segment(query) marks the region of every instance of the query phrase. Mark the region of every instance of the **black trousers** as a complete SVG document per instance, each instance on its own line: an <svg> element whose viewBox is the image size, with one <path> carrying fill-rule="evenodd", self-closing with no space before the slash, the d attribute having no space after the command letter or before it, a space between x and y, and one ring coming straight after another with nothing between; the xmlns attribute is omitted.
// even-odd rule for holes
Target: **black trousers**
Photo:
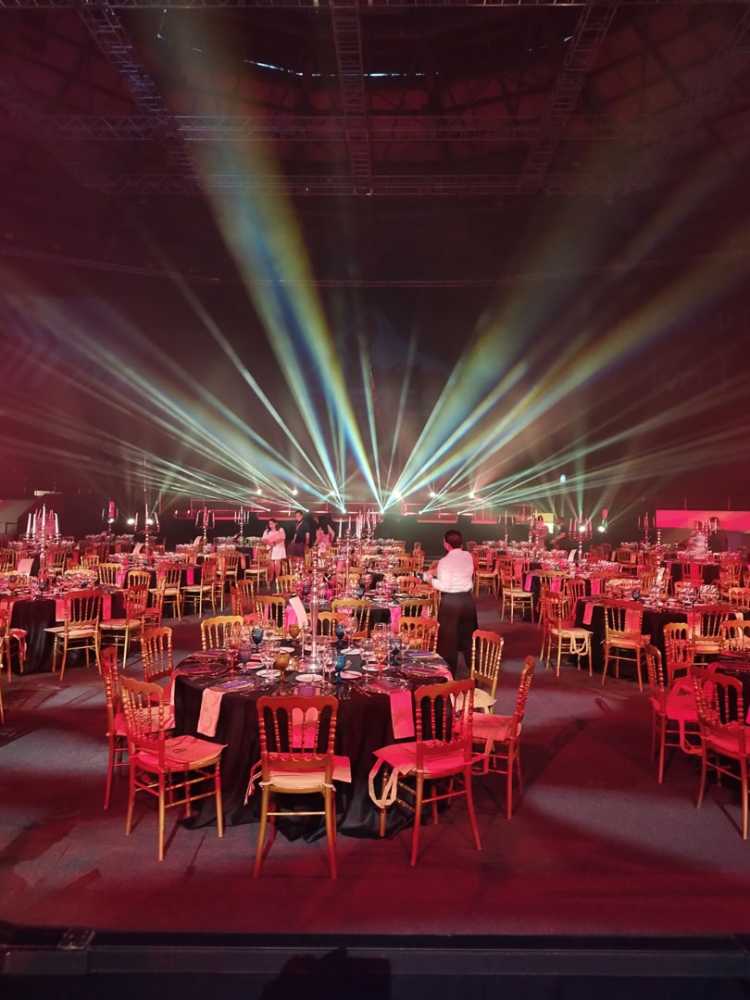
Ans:
<svg viewBox="0 0 750 1000"><path fill-rule="evenodd" d="M458 661L458 654L462 652L468 668L471 663L472 634L477 627L476 607L472 591L462 593L442 593L438 615L439 627L437 651L446 661L455 677Z"/></svg>

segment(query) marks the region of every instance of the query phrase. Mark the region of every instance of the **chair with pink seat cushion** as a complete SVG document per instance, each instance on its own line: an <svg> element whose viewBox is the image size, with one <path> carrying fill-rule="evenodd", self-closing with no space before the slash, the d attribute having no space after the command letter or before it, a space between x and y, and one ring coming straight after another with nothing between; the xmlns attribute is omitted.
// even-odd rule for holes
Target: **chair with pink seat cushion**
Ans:
<svg viewBox="0 0 750 1000"><path fill-rule="evenodd" d="M472 769L480 757L472 750L472 726L474 680L465 680L422 686L414 694L416 710L415 741L391 744L375 751L376 760L369 777L370 797L380 811L380 836L385 834L386 809L396 803L414 813L414 821L410 864L415 867L419 850L423 806L431 805L434 823L438 822L438 803L458 797L466 798L472 833L477 850L482 850L473 802ZM379 776L381 780L381 793L376 791ZM455 779L461 780L460 788L455 788ZM431 793L425 795L427 784Z"/></svg>
<svg viewBox="0 0 750 1000"><path fill-rule="evenodd" d="M480 759L480 773L496 773L506 776L506 815L508 820L512 818L513 804L513 789L514 777L517 777L519 793L523 791L521 760L521 732L536 662L532 656L527 656L524 662L519 681L514 710L512 716L504 716L493 714L474 713L472 721L474 745L483 744L483 752Z"/></svg>
<svg viewBox="0 0 750 1000"><path fill-rule="evenodd" d="M261 757L251 776L249 794L257 779L261 789L261 814L253 875L257 878L275 835L275 819L287 813L274 807L278 795L322 795L324 810L293 811L295 816L323 816L325 820L330 877L335 880L337 874L335 848L336 826L335 795L335 781L351 782L351 768L349 758L334 755L338 700L331 696L291 697L281 696L265 696L258 699L257 709ZM272 836L266 845L266 831L270 820Z"/></svg>
<svg viewBox="0 0 750 1000"><path fill-rule="evenodd" d="M748 840L748 760L750 756L750 728L745 720L742 682L738 678L724 674L720 670L702 669L694 666L692 673L701 743L701 776L696 806L700 808L704 800L708 769L712 769L719 780L722 776L740 781L741 793L741 819L740 830L743 840Z"/></svg>
<svg viewBox="0 0 750 1000"><path fill-rule="evenodd" d="M170 718L170 706L165 697L165 692L159 685L121 677L121 692L127 735L129 774L129 793L125 833L131 833L136 795L142 791L158 800L158 861L163 860L165 848L165 817L167 808L184 807L185 817L189 817L193 803L208 797L215 798L218 837L223 837L223 821L220 762L225 745L189 735L170 737L166 735Z"/></svg>
<svg viewBox="0 0 750 1000"><path fill-rule="evenodd" d="M695 755L701 752L698 740L698 720L692 679L689 675L678 677L665 685L661 654L658 648L648 645L644 651L647 673L647 693L652 713L652 735L651 748L652 758L658 756L657 781L663 784L666 749L680 749L684 754ZM677 639L672 642L682 641Z"/></svg>

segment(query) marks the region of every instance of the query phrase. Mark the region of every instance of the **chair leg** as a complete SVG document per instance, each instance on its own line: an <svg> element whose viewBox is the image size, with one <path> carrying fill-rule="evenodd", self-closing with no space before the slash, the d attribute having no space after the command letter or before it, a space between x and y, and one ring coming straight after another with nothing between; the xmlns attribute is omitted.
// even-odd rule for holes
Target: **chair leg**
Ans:
<svg viewBox="0 0 750 1000"><path fill-rule="evenodd" d="M223 805L221 781L221 776L220 763L215 764L214 779L215 796L217 825L217 833L219 838L223 838L224 834L224 828Z"/></svg>
<svg viewBox="0 0 750 1000"><path fill-rule="evenodd" d="M68 643L67 638L64 640L60 674L60 682L63 683L64 674L67 661L68 649Z"/></svg>
<svg viewBox="0 0 750 1000"><path fill-rule="evenodd" d="M112 784L113 778L115 758L114 736L109 736L107 773L105 786L104 805L104 810L108 810L110 805Z"/></svg>
<svg viewBox="0 0 750 1000"><path fill-rule="evenodd" d="M747 758L743 757L740 761L741 789L741 815L742 839L747 841L748 837L748 781Z"/></svg>
<svg viewBox="0 0 750 1000"><path fill-rule="evenodd" d="M471 768L470 766L463 771L467 804L471 828L476 848L479 852L482 850L480 837L476 817L473 796L473 792Z"/></svg>
<svg viewBox="0 0 750 1000"><path fill-rule="evenodd" d="M253 874L254 879L259 877L263 859L267 824L268 820L268 808L270 793L268 786L264 786L262 790L261 812L256 850L256 855Z"/></svg>
<svg viewBox="0 0 750 1000"><path fill-rule="evenodd" d="M424 780L421 774L417 774L416 781L415 811L412 841L411 859L410 863L413 868L416 864L419 847L421 823L422 804L424 785Z"/></svg>
<svg viewBox="0 0 750 1000"><path fill-rule="evenodd" d="M662 785L664 778L664 769L666 741L667 719L666 715L661 715L659 722L659 750L658 773L658 783Z"/></svg>
<svg viewBox="0 0 750 1000"><path fill-rule="evenodd" d="M557 678L559 681L561 665L562 647L562 636L558 634L557 641L557 648L556 671L556 680Z"/></svg>
<svg viewBox="0 0 750 1000"><path fill-rule="evenodd" d="M636 651L636 670L639 689L639 693L643 693L643 683L641 661L641 651L640 646Z"/></svg>
<svg viewBox="0 0 750 1000"><path fill-rule="evenodd" d="M327 788L324 790L325 808L325 817L327 841L327 847L330 875L334 881L337 877L335 846L335 810L333 789Z"/></svg>
<svg viewBox="0 0 750 1000"><path fill-rule="evenodd" d="M379 837L382 838L385 836L386 828L386 811L384 807L379 809L379 830L378 828Z"/></svg>
<svg viewBox="0 0 750 1000"><path fill-rule="evenodd" d="M708 765L707 756L707 750L705 746L703 746L701 757L701 773L698 796L696 804L696 808L700 808L704 799L707 776L707 769Z"/></svg>
<svg viewBox="0 0 750 1000"><path fill-rule="evenodd" d="M132 761L129 764L129 773L128 802L126 818L126 826L125 831L127 835L131 834L133 817L135 797L135 766Z"/></svg>
<svg viewBox="0 0 750 1000"><path fill-rule="evenodd" d="M602 673L602 688L605 684L607 675L610 656L610 651L609 646L605 644L605 656Z"/></svg>
<svg viewBox="0 0 750 1000"><path fill-rule="evenodd" d="M512 746L510 746L508 752L506 784L506 817L508 821L512 818L513 800L513 784L514 754Z"/></svg>
<svg viewBox="0 0 750 1000"><path fill-rule="evenodd" d="M159 778L158 815L158 859L160 862L164 860L165 838L166 808L165 795L165 775L160 773Z"/></svg>

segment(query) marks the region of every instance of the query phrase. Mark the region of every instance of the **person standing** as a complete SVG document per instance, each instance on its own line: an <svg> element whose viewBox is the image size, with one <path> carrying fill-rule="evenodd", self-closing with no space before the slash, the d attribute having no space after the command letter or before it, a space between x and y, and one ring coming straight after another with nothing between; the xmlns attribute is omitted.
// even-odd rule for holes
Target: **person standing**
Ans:
<svg viewBox="0 0 750 1000"><path fill-rule="evenodd" d="M325 551L332 545L336 538L335 530L328 515L323 514L320 519L317 527L315 539L316 545L320 551Z"/></svg>
<svg viewBox="0 0 750 1000"><path fill-rule="evenodd" d="M463 537L459 531L453 529L446 532L444 538L444 547L446 554L437 564L437 573L427 572L424 576L441 595L438 617L439 627L437 651L446 660L455 678L458 665L458 654L462 653L468 669L471 663L472 634L477 628L477 618L473 590L474 563L471 554L463 549Z"/></svg>
<svg viewBox="0 0 750 1000"><path fill-rule="evenodd" d="M289 557L304 558L306 549L312 544L313 533L311 525L309 520L301 510L295 511L295 522L293 538L289 548Z"/></svg>
<svg viewBox="0 0 750 1000"><path fill-rule="evenodd" d="M286 535L285 531L274 518L269 518L265 531L263 532L262 539L270 548L271 572L271 580L280 574L282 560L286 559Z"/></svg>

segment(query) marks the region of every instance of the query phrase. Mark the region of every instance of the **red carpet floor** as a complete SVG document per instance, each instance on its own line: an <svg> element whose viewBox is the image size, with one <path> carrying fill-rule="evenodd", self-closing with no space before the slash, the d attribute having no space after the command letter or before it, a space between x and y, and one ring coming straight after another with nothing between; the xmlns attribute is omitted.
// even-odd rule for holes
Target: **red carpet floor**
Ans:
<svg viewBox="0 0 750 1000"><path fill-rule="evenodd" d="M163 864L155 862L155 813L145 805L132 837L124 836L125 784L118 782L109 814L101 809L105 759L103 694L98 676L83 669L70 669L63 687L48 673L15 679L5 690L7 719L0 748L0 919L27 924L80 925L116 929L290 933L391 933L664 934L746 932L750 929L750 843L742 843L737 830L738 806L729 789L713 789L701 811L694 808L697 772L693 762L676 755L660 788L649 755L649 710L633 683L612 681L605 687L567 666L560 681L539 669L531 694L524 735L526 793L510 823L501 815L499 779L483 778L476 783L483 852L473 850L464 808L458 803L434 826L427 826L420 864L414 871L408 865L409 831L387 842L338 838L339 880L328 880L323 843L276 841L260 881L250 878L257 826L230 827L221 841L212 829L176 829ZM508 639L498 709L510 711L522 655L539 650L536 627L500 625L494 608L484 607L482 624L499 627ZM178 644L184 649L196 643L194 623L178 627Z"/></svg>

